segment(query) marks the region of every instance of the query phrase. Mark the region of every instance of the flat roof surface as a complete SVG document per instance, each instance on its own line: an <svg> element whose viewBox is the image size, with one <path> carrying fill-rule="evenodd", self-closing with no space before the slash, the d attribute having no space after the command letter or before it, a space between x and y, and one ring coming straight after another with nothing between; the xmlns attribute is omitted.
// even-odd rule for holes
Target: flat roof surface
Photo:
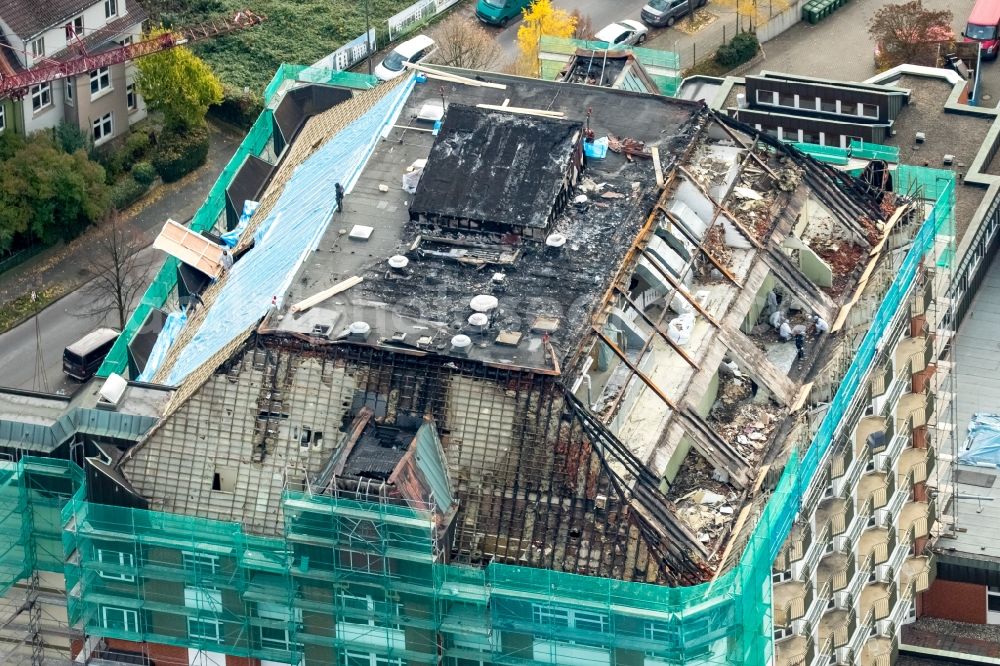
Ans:
<svg viewBox="0 0 1000 666"><path fill-rule="evenodd" d="M534 369L552 369L555 363L543 343L546 334L559 359L573 351L586 331L592 309L606 289L658 193L652 161L610 152L604 160L589 160L582 176L612 193L608 198L593 192L585 205L571 205L553 221L550 229L569 238L559 253L548 252L541 242L524 242L519 247L489 244L479 233L440 235L411 221L408 207L414 196L402 189L402 177L416 160L430 157L435 141L429 125L416 119L425 104L442 100L439 84L416 84L396 121L381 140L314 251L301 264L283 301L292 304L357 275L364 282L301 313L287 313L267 319L264 328L308 335L318 324L339 332L357 320L371 325L369 344L383 340L396 347L415 348L419 339L431 339L421 347L448 355L452 336L463 333L473 339L470 358ZM460 84L445 84L445 102L461 100L464 105L486 104L541 109L566 113L565 131L585 120L588 109L594 109L589 123L598 138L612 133L659 146L665 172L689 146L702 111L699 104L605 88L490 75L490 80L511 84L504 90ZM468 323L471 299L479 294L494 295L499 302L492 327L486 333ZM459 192L469 181L464 166L457 175L448 170L452 191ZM404 271L390 270L387 259L402 254L410 261ZM540 316L557 320L549 331L531 330ZM350 237L357 224L373 229L367 240ZM540 178L534 167L520 179ZM421 179L434 178L429 162ZM543 178L563 178L555 169ZM505 276L499 285L493 280L496 272Z"/></svg>
<svg viewBox="0 0 1000 666"><path fill-rule="evenodd" d="M977 412L1000 413L1000 356L997 352L997 331L1000 326L1000 263L994 259L975 297L958 333L956 346L957 404L957 446L959 453L963 449L970 418ZM958 531L956 537L939 541L940 548L1000 559L1000 470L956 464L950 466L943 464L943 478L953 480L956 497L954 501ZM949 452L942 450L942 463Z"/></svg>
<svg viewBox="0 0 1000 666"><path fill-rule="evenodd" d="M582 137L582 123L478 108L452 102L448 107L410 206L411 214L442 216L507 226L545 228L569 169L571 158Z"/></svg>

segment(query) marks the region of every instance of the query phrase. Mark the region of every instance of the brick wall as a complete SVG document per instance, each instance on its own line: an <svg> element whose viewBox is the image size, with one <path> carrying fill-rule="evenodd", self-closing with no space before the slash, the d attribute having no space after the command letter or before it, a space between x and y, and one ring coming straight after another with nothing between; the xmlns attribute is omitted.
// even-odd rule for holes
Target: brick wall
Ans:
<svg viewBox="0 0 1000 666"><path fill-rule="evenodd" d="M927 616L977 624L985 624L987 611L986 596L987 586L969 583L949 581L938 578L927 592L923 594L923 614Z"/></svg>

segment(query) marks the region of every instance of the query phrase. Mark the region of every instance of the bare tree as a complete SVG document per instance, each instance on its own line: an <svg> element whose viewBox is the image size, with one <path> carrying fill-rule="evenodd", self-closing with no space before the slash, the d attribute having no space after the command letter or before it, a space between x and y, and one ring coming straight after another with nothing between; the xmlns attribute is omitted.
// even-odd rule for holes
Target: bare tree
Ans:
<svg viewBox="0 0 1000 666"><path fill-rule="evenodd" d="M439 64L467 69L488 70L496 66L501 60L503 54L501 48L494 38L474 20L456 13L440 23L432 34L439 48L434 59Z"/></svg>
<svg viewBox="0 0 1000 666"><path fill-rule="evenodd" d="M139 236L116 211L112 213L92 241L89 259L84 269L90 278L83 291L91 300L89 308L79 316L116 315L120 331L124 327L133 303L146 287L146 279L151 267L151 262L139 255L144 247Z"/></svg>
<svg viewBox="0 0 1000 666"><path fill-rule="evenodd" d="M594 40L594 34L593 23L590 16L583 14L577 9L570 13L576 20L575 27L574 38L584 40Z"/></svg>

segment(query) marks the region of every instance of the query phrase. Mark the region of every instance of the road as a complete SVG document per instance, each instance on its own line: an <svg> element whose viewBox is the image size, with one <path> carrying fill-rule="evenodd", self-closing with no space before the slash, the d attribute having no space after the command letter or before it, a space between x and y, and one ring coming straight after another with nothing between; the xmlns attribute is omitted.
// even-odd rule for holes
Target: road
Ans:
<svg viewBox="0 0 1000 666"><path fill-rule="evenodd" d="M84 286L70 293L39 313L38 320L47 388L48 392L61 392L71 394L80 387L79 383L66 377L62 372L62 350L93 330L102 326L118 327L117 315L97 316L82 314L92 310L93 295ZM4 368L0 380L1 386L31 390L46 390L46 386L41 377L35 378L36 352L36 326L34 317L0 336L0 368ZM162 253L149 247L140 252L141 261L147 266L143 281L148 285L158 266L151 262L162 259Z"/></svg>
<svg viewBox="0 0 1000 666"><path fill-rule="evenodd" d="M554 0L553 5L561 9L568 11L578 10L582 16L587 16L591 19L592 27L596 31L609 24L623 18L631 18L639 20L641 8L646 4L646 0ZM514 57L517 52L516 41L517 31L521 22L518 18L503 29L496 29L497 40L507 57Z"/></svg>

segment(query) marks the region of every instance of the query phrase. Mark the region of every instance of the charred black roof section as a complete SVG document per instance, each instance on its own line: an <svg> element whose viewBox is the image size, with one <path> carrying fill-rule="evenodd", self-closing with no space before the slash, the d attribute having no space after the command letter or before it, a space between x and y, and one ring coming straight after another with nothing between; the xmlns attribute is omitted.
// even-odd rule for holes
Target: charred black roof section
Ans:
<svg viewBox="0 0 1000 666"><path fill-rule="evenodd" d="M574 153L582 136L582 123L486 109L452 103L446 112L441 130L433 146L410 208L411 216L446 217L516 227L545 228L548 223Z"/></svg>
<svg viewBox="0 0 1000 666"><path fill-rule="evenodd" d="M152 308L149 312L142 325L127 347L127 352L130 374L134 377L141 373L147 363L158 336L163 328L167 315L162 309Z"/></svg>

